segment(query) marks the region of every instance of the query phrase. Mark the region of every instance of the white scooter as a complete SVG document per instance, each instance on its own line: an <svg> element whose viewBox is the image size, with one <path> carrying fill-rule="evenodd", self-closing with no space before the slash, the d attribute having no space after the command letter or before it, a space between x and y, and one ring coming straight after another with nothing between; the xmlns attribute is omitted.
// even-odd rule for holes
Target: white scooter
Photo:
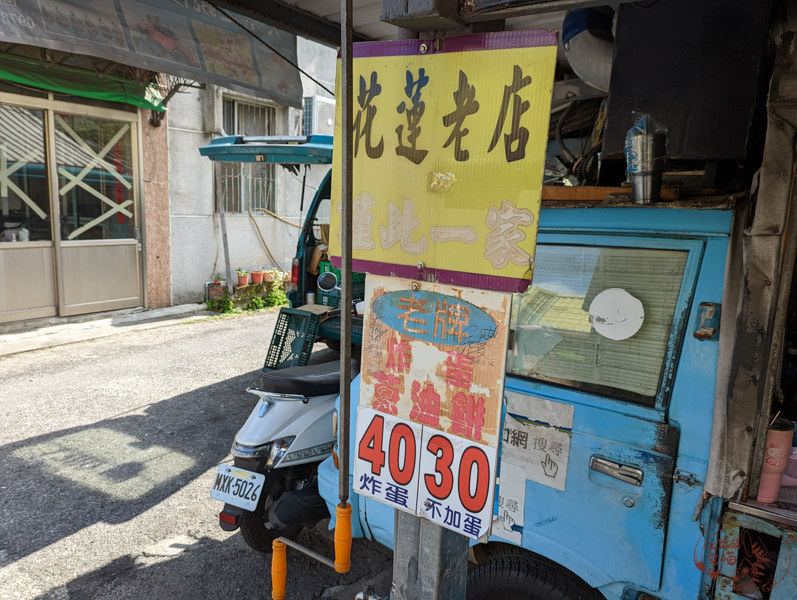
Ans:
<svg viewBox="0 0 797 600"><path fill-rule="evenodd" d="M340 360L324 363L265 372L260 376L260 389L246 389L260 399L243 426L237 433L232 449L233 465L219 465L210 497L226 502L218 517L221 528L228 531L239 529L246 543L257 552L269 552L276 537L295 537L304 526L311 526L329 515L325 504L318 492L316 467L332 453L336 441L333 429L333 416L340 383ZM351 361L352 378L359 372L359 363ZM335 285L327 277L322 283Z"/></svg>

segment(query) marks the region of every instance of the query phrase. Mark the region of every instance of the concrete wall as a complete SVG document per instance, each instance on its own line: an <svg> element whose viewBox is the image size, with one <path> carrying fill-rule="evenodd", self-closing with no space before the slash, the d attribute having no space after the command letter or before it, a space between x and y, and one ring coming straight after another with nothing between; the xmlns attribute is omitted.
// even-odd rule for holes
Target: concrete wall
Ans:
<svg viewBox="0 0 797 600"><path fill-rule="evenodd" d="M208 86L203 90L189 90L176 96L170 101L168 110L169 186L171 213L171 271L172 305L203 300L205 282L224 272L224 253L222 244L220 220L214 209L214 180L212 162L199 155L199 147L206 144L214 137L222 134L222 106L224 97L245 99L262 102L215 86ZM248 214L228 214L226 220L232 270L240 266L249 270L260 265L277 266L269 257L258 234L258 228L280 267L289 271L300 229L267 215L255 215L257 228ZM297 45L300 66L333 90L337 54L333 49L299 38ZM291 223L301 225L300 203L302 173L297 176L278 166L276 213ZM277 121L276 135L302 135L302 110L275 105ZM317 187L329 167L319 166L308 169L305 211L311 201ZM320 95L331 96L303 75L304 96Z"/></svg>

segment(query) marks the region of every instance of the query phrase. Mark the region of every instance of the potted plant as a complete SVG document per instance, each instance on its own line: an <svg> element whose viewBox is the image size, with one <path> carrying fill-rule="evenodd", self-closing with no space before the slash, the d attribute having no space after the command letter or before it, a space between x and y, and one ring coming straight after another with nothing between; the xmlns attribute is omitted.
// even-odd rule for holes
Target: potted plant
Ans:
<svg viewBox="0 0 797 600"><path fill-rule="evenodd" d="M263 273L263 283L270 283L274 280L273 273L274 270L267 270L266 266L262 265L261 264L260 268Z"/></svg>
<svg viewBox="0 0 797 600"><path fill-rule="evenodd" d="M251 276L252 284L262 284L264 276L264 271L261 269L257 269L250 272Z"/></svg>
<svg viewBox="0 0 797 600"><path fill-rule="evenodd" d="M236 269L238 280L238 286L244 286L248 285L249 281L249 272L242 268Z"/></svg>

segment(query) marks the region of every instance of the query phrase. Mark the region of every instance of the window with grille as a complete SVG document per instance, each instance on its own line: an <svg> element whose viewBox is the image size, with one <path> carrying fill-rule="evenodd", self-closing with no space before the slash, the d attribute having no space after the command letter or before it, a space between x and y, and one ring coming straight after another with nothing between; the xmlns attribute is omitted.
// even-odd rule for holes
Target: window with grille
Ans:
<svg viewBox="0 0 797 600"><path fill-rule="evenodd" d="M276 176L274 164L259 163L216 162L216 175L221 181L222 203L226 213L245 213L250 210L266 209L276 213ZM273 107L231 99L224 99L223 110L223 125L226 135L262 136L275 134L276 111Z"/></svg>

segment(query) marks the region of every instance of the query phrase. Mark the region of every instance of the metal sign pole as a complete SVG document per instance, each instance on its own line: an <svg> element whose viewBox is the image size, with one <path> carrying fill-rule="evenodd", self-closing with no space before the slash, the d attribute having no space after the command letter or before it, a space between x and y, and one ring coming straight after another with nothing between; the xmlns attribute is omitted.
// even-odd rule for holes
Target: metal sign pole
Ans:
<svg viewBox="0 0 797 600"><path fill-rule="evenodd" d="M395 511L393 571L393 581L390 600L416 600L420 598L432 600L461 600L465 598L467 584L468 538L456 532L442 527L432 522L401 511Z"/></svg>
<svg viewBox="0 0 797 600"><path fill-rule="evenodd" d="M341 220L341 269L342 281L340 305L341 309L340 413L339 424L339 464L340 468L339 497L341 505L346 505L349 495L350 390L351 356L352 251L352 79L353 70L352 59L352 0L341 0L341 80L342 104L341 117L342 121L341 200L342 209Z"/></svg>

